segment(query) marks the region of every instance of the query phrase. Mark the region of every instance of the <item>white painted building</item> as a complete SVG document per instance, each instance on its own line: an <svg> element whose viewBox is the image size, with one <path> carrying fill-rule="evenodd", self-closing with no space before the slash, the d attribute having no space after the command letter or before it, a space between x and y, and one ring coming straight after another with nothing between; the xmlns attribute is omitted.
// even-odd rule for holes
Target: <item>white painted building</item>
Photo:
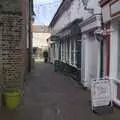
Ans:
<svg viewBox="0 0 120 120"><path fill-rule="evenodd" d="M33 47L36 47L44 49L48 48L48 45L47 40L51 35L51 34L47 26L34 25L32 26L33 36Z"/></svg>
<svg viewBox="0 0 120 120"><path fill-rule="evenodd" d="M116 104L120 106L120 0L101 0L100 3L102 8L103 20L104 24L107 25L108 23L109 27L108 28L104 27L105 31L107 31L107 35L108 33L110 37L109 40L109 44L106 45L109 46L109 51L105 52L110 55L109 59L110 58L107 62L108 62L108 66L111 66L107 68L109 68L109 76L114 79L112 82L112 90L113 100ZM106 42L106 39L105 40Z"/></svg>
<svg viewBox="0 0 120 120"><path fill-rule="evenodd" d="M96 38L95 33L97 30L97 29L101 28L101 18L100 11L96 11L100 13L98 14L94 9L94 14L91 14L91 16L89 18L85 19L84 20L80 25L81 26L82 34L82 53L81 70L81 79L84 86L85 87L86 87L90 88L91 80L96 79L98 77L100 77L100 44L101 44ZM97 6L97 5L98 4L94 5ZM92 9L92 6L91 7ZM98 7L99 9L99 6Z"/></svg>
<svg viewBox="0 0 120 120"><path fill-rule="evenodd" d="M88 0L88 3L85 3L85 0L63 0L63 1L60 6L52 21L50 25L52 32L52 36L57 36L59 37L60 49L57 45L56 50L57 48L60 52L56 59L68 64L69 65L77 69L77 70L81 70L81 80L84 86L89 88L90 86L90 81L95 78L99 77L100 71L99 63L100 55L100 43L96 38L94 32L99 28L101 28L101 9L99 5L99 0Z"/></svg>
<svg viewBox="0 0 120 120"><path fill-rule="evenodd" d="M43 49L47 49L48 48L47 39L48 38L49 38L51 34L49 33L37 33L33 32L33 47L37 47Z"/></svg>
<svg viewBox="0 0 120 120"><path fill-rule="evenodd" d="M51 35L51 34L47 26L34 25L32 26L33 38L32 42L33 50L33 55L37 58L42 58L43 56L43 52L46 50L48 50L48 45L47 40Z"/></svg>

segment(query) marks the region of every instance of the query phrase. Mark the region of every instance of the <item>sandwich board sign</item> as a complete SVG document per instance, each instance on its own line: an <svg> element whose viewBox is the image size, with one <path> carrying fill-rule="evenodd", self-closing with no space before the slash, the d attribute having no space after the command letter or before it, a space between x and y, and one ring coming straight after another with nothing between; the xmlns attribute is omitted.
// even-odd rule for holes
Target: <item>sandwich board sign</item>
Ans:
<svg viewBox="0 0 120 120"><path fill-rule="evenodd" d="M111 96L111 87L110 80L99 79L97 80L93 80L91 84L91 106L93 111L94 109L94 108L107 106L111 105L109 104L112 103Z"/></svg>

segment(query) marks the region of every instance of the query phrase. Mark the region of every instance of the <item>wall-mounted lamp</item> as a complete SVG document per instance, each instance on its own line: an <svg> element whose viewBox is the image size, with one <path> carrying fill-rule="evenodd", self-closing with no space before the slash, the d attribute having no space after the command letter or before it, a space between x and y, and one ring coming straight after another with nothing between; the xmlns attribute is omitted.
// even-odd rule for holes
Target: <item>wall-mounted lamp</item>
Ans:
<svg viewBox="0 0 120 120"><path fill-rule="evenodd" d="M101 28L98 28L94 33L94 34L96 38L96 40L100 41L99 42L103 40L104 40L103 31L102 32Z"/></svg>

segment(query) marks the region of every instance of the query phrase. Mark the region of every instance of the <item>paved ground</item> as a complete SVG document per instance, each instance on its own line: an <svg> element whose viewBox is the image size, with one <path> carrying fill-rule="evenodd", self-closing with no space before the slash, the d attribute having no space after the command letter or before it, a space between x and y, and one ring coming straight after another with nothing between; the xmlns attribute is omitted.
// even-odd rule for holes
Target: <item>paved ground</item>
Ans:
<svg viewBox="0 0 120 120"><path fill-rule="evenodd" d="M115 109L113 114L105 115L100 116L92 113L89 107L89 95L88 91L83 90L80 86L76 84L76 82L67 77L66 77L59 73L55 73L53 67L53 65L45 64L37 64L35 69L32 72L27 79L25 90L24 102L21 106L20 108L15 111L6 111L8 110L1 111L0 120L120 120L120 110Z"/></svg>

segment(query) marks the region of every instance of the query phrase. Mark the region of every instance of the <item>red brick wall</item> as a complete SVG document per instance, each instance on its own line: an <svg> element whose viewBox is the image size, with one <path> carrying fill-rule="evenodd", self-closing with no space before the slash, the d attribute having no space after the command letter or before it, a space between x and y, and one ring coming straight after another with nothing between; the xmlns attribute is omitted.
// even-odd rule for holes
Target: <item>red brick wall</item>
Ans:
<svg viewBox="0 0 120 120"><path fill-rule="evenodd" d="M29 37L28 30L28 25L29 21L28 17L29 13L29 0L20 0L20 6L21 9L15 13L16 12L11 10L9 11L8 12L5 8L5 13L0 14L0 83L6 87L20 87L23 85L24 75L28 65L28 58L27 45L28 35ZM22 14L19 14L20 13Z"/></svg>
<svg viewBox="0 0 120 120"><path fill-rule="evenodd" d="M24 69L25 69L24 64L24 42L24 27L23 29L24 24L23 20L21 16L16 14L17 15L9 14L1 14L0 17L0 26L1 30L0 32L1 36L0 43L0 60L2 73L0 77L1 78L2 76L2 82L5 88L6 87L21 87L23 81Z"/></svg>

